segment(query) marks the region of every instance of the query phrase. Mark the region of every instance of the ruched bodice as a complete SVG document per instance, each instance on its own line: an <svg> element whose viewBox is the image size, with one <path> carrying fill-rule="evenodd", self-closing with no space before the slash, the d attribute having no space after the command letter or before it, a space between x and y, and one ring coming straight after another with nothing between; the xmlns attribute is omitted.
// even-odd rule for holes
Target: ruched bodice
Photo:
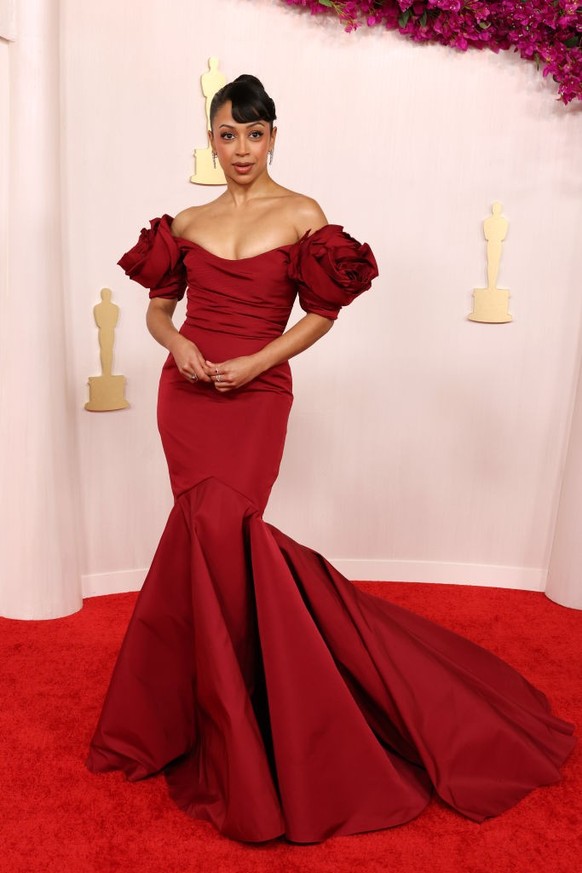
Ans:
<svg viewBox="0 0 582 873"><path fill-rule="evenodd" d="M187 299L186 322L201 329L239 336L244 338L269 341L280 335L286 326L297 292L297 286L288 274L289 254L290 246L283 246L250 258L232 260L221 258L189 240L175 238L183 254L187 284Z"/></svg>

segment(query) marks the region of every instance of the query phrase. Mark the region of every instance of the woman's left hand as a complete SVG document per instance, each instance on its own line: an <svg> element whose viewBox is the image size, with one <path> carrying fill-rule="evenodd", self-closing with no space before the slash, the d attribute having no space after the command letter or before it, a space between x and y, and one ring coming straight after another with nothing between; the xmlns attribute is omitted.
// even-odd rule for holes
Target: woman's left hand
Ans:
<svg viewBox="0 0 582 873"><path fill-rule="evenodd" d="M260 374L263 369L258 362L256 356L248 355L217 363L209 361L205 362L205 371L212 381L217 391L224 393L242 387Z"/></svg>

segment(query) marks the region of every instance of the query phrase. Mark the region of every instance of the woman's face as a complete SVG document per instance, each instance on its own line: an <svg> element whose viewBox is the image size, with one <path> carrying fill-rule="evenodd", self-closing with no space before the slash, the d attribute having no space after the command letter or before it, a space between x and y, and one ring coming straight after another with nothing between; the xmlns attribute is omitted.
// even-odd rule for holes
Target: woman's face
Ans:
<svg viewBox="0 0 582 873"><path fill-rule="evenodd" d="M219 108L214 117L210 139L226 177L244 184L252 181L266 170L268 153L274 145L276 134L276 128L271 132L269 122L261 120L248 123L235 121L232 116L232 104L230 100Z"/></svg>

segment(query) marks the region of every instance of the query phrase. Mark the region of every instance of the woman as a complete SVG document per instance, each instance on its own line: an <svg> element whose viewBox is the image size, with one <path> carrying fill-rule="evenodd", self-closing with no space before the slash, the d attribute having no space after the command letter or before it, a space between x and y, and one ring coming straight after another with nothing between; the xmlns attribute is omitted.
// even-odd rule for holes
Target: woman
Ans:
<svg viewBox="0 0 582 873"><path fill-rule="evenodd" d="M211 143L227 179L227 190L212 203L155 219L120 261L129 276L149 288L148 330L169 352L160 381L158 416L175 502L125 637L91 747L88 765L94 772L120 768L132 781L163 771L174 799L189 815L212 822L225 835L248 842L283 836L300 843L396 825L412 819L427 805L433 789L455 809L477 822L504 811L534 787L559 781L558 769L573 747L572 726L551 715L545 696L499 658L452 632L356 588L321 557L264 522L261 516L279 468L292 396L288 360L323 337L341 309L369 287L378 270L371 250L328 221L315 201L277 185L267 172L276 140L275 106L255 77L243 75L217 93L211 105ZM178 332L172 322L174 307L188 286L187 320ZM306 315L288 331L284 330L296 293Z"/></svg>

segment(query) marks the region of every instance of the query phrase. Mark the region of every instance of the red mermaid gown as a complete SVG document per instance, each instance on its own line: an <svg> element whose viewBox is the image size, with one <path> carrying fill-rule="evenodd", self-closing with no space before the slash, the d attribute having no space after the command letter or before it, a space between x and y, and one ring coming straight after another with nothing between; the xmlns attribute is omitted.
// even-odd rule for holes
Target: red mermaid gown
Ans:
<svg viewBox="0 0 582 873"><path fill-rule="evenodd" d="M535 787L559 781L558 769L574 745L572 726L552 715L545 696L502 660L466 639L408 611L357 589L317 553L295 542L261 518L280 464L292 396L289 364L276 365L240 390L221 395L206 383L185 381L170 356L162 369L159 394L159 426L176 499L123 642L86 763L94 773L118 768L132 781L163 771L175 802L190 816L211 821L224 836L244 841L262 841L281 836L300 843L398 825L419 815L434 791L453 808L476 822L503 812ZM229 261L170 233L171 216L156 218L119 262L131 277L150 289L150 296L181 297L188 285L187 319L181 329L211 361L255 352L283 332L297 291L303 309L332 318L370 284L377 271L372 252L333 225L253 257Z"/></svg>

